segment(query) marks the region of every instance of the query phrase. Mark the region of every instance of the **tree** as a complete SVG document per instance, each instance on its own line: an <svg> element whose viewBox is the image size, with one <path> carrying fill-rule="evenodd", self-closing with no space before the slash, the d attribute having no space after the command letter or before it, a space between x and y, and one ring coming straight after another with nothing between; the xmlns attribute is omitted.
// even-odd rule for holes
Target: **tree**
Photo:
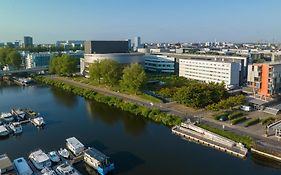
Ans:
<svg viewBox="0 0 281 175"><path fill-rule="evenodd" d="M123 74L122 79L120 83L122 89L134 92L135 93L137 93L144 84L146 79L146 75L144 70L142 66L138 64L131 64L131 65L126 67L123 71Z"/></svg>
<svg viewBox="0 0 281 175"><path fill-rule="evenodd" d="M17 68L21 68L20 67L22 63L21 55L16 51L12 51L7 55L8 59L8 64L13 66Z"/></svg>
<svg viewBox="0 0 281 175"><path fill-rule="evenodd" d="M121 74L119 63L113 60L109 59L105 59L100 62L100 67L101 73L104 83L109 85L112 86L117 84L120 78Z"/></svg>
<svg viewBox="0 0 281 175"><path fill-rule="evenodd" d="M90 79L96 81L98 81L99 85L102 77L101 71L101 68L100 63L101 65L100 61L94 61L94 63L90 65L89 70Z"/></svg>
<svg viewBox="0 0 281 175"><path fill-rule="evenodd" d="M66 75L71 74L76 72L76 68L78 63L78 61L77 59L72 57L68 55L64 55L56 57L55 57L51 59L49 66L49 71L52 73L62 74Z"/></svg>

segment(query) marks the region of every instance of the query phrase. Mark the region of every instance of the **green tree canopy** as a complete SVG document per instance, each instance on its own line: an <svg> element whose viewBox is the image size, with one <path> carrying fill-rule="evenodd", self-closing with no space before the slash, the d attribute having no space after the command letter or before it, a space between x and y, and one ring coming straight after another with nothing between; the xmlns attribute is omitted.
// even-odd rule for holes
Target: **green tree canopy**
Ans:
<svg viewBox="0 0 281 175"><path fill-rule="evenodd" d="M102 76L101 71L101 65L100 61L94 61L94 63L92 63L89 67L89 71L90 79L94 81L96 81L100 84Z"/></svg>
<svg viewBox="0 0 281 175"><path fill-rule="evenodd" d="M74 73L77 71L77 67L78 61L77 59L65 54L64 55L52 58L50 62L49 69L50 72L53 73L62 74L66 75Z"/></svg>
<svg viewBox="0 0 281 175"><path fill-rule="evenodd" d="M1 68L6 65L13 66L17 68L20 68L22 61L21 55L14 49L10 48L0 48L0 68Z"/></svg>
<svg viewBox="0 0 281 175"><path fill-rule="evenodd" d="M137 93L144 84L146 80L146 75L144 70L142 66L138 64L131 64L131 65L126 67L123 71L123 76L121 82L120 81L121 88L126 90L129 91Z"/></svg>

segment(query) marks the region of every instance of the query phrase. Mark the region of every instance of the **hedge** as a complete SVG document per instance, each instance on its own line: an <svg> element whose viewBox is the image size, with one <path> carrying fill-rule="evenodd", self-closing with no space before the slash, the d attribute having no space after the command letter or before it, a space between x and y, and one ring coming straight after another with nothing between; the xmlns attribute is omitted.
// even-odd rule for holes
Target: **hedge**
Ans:
<svg viewBox="0 0 281 175"><path fill-rule="evenodd" d="M260 122L260 120L258 117L257 119L253 119L248 121L249 122L246 122L244 126L247 127L251 126L252 125L256 124Z"/></svg>
<svg viewBox="0 0 281 175"><path fill-rule="evenodd" d="M248 119L244 116L241 117L239 117L237 118L232 120L231 123L233 125L240 123Z"/></svg>
<svg viewBox="0 0 281 175"><path fill-rule="evenodd" d="M244 113L240 111L235 112L231 113L228 117L229 120L232 120L238 117L240 117L244 115Z"/></svg>

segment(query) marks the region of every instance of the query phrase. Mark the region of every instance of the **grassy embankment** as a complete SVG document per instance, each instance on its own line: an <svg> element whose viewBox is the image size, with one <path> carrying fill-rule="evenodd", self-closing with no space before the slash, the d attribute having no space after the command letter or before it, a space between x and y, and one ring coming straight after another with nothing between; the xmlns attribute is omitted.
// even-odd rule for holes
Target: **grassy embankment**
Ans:
<svg viewBox="0 0 281 175"><path fill-rule="evenodd" d="M39 82L56 87L80 96L84 97L88 99L94 100L98 102L106 104L110 106L113 106L122 110L125 111L135 114L135 115L144 117L158 123L161 123L165 125L170 126L178 125L183 121L180 117L162 112L158 109L152 109L125 101L116 97L108 96L100 94L92 90L88 89L81 88L68 84L62 82L58 80L53 80L47 77L39 76L38 76L34 78Z"/></svg>

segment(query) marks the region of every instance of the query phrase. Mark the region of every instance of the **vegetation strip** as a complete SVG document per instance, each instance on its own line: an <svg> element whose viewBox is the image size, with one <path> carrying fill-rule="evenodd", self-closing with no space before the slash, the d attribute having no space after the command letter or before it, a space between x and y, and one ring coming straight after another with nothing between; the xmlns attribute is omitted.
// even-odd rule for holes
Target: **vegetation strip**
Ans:
<svg viewBox="0 0 281 175"><path fill-rule="evenodd" d="M116 107L124 111L125 111L129 112L138 116L142 116L151 120L158 123L161 123L168 126L173 126L178 125L183 121L180 117L162 112L158 109L152 109L125 101L116 97L102 95L92 90L88 89L80 88L72 85L66 84L62 82L57 80L53 80L49 78L41 76L38 76L34 78L39 82L59 88L72 93L86 98L92 100L112 106Z"/></svg>
<svg viewBox="0 0 281 175"><path fill-rule="evenodd" d="M232 140L236 142L238 142L242 143L249 149L250 149L252 145L254 140L252 140L254 139L248 136L238 135L232 132L228 131L221 130L216 128L211 127L205 124L199 124L196 126L198 126L209 131L217 134Z"/></svg>

